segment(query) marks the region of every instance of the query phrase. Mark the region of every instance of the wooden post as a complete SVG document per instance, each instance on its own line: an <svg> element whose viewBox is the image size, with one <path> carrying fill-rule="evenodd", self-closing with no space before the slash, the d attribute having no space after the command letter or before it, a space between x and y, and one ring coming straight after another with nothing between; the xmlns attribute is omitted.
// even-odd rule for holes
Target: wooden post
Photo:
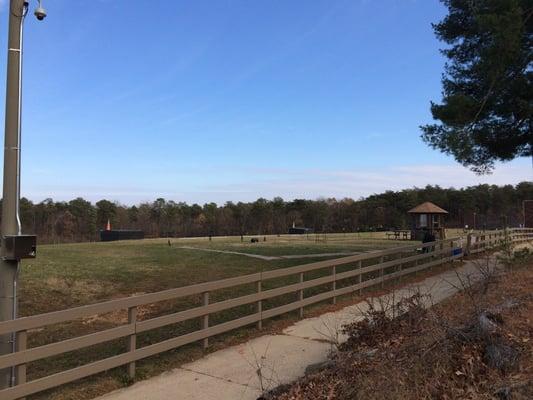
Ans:
<svg viewBox="0 0 533 400"><path fill-rule="evenodd" d="M27 349L27 331L18 331L16 334L16 351L18 352L23 351ZM26 383L26 364L21 364L16 366L15 374L16 378L16 385L20 385ZM20 399L24 400L25 398Z"/></svg>
<svg viewBox="0 0 533 400"><path fill-rule="evenodd" d="M452 241L450 241L450 252L449 257L451 257L455 256L454 251L454 242ZM455 259L452 259L452 263L454 260Z"/></svg>
<svg viewBox="0 0 533 400"><path fill-rule="evenodd" d="M466 256L470 255L471 247L471 233L467 234L467 241L466 245L465 254Z"/></svg>
<svg viewBox="0 0 533 400"><path fill-rule="evenodd" d="M257 323L257 328L258 330L262 330L262 302L260 299L257 303L257 313L259 313L260 317L259 321ZM257 284L257 292L258 294L261 293L262 289L262 281L258 281Z"/></svg>
<svg viewBox="0 0 533 400"><path fill-rule="evenodd" d="M445 258L444 249L444 244L441 240L440 245L440 255L441 263L438 265L442 265L443 263L443 259Z"/></svg>
<svg viewBox="0 0 533 400"><path fill-rule="evenodd" d="M333 282L332 283L332 291L336 291L336 266L333 266L332 269ZM332 300L332 304L336 305L337 300L336 296L333 296Z"/></svg>
<svg viewBox="0 0 533 400"><path fill-rule="evenodd" d="M362 273L360 272L358 276L359 285L361 285L362 281ZM362 268L362 260L359 260L358 263L358 269L361 270ZM359 296L362 296L362 289L360 286L359 291Z"/></svg>
<svg viewBox="0 0 533 400"><path fill-rule="evenodd" d="M208 328L209 326L209 314L205 314L202 319L202 329L204 330ZM204 292L202 298L203 296L203 305L205 306L209 305L209 292ZM209 345L209 337L208 339L207 337L203 339L203 349L207 349Z"/></svg>
<svg viewBox="0 0 533 400"><path fill-rule="evenodd" d="M299 289L299 299L301 302L304 298L304 292L302 288L300 291ZM301 307L299 309L299 317L302 318L303 318L304 313L304 309L305 308ZM300 273L299 276L299 282L302 283L304 282L304 273Z"/></svg>
<svg viewBox="0 0 533 400"><path fill-rule="evenodd" d="M400 262L397 269L397 272L401 272L403 267L403 263ZM403 258L403 254L400 250L399 256L399 260L401 260ZM398 278L401 284L402 278L401 273Z"/></svg>
<svg viewBox="0 0 533 400"><path fill-rule="evenodd" d="M418 259L417 259L415 260L414 261L414 267L413 265L414 272L414 276L417 276L417 272L416 268L418 267ZM424 251L424 249L421 250Z"/></svg>
<svg viewBox="0 0 533 400"><path fill-rule="evenodd" d="M128 324L136 326L137 316L137 307L129 307L128 310ZM134 333L128 337L127 348L127 352L134 352L136 349L136 332L135 334L136 329L134 329ZM136 365L135 361L133 361L127 364L127 372L130 379L135 379L135 373Z"/></svg>
<svg viewBox="0 0 533 400"><path fill-rule="evenodd" d="M506 245L511 246L512 244L512 238L509 237L509 233L507 227L504 227L504 240L506 243ZM519 242L520 244L520 241Z"/></svg>
<svg viewBox="0 0 533 400"><path fill-rule="evenodd" d="M384 269L382 266L380 269L381 284L381 288L384 288L384 279L383 281L384 275ZM381 256L379 259L379 263L382 264L384 261L384 256Z"/></svg>

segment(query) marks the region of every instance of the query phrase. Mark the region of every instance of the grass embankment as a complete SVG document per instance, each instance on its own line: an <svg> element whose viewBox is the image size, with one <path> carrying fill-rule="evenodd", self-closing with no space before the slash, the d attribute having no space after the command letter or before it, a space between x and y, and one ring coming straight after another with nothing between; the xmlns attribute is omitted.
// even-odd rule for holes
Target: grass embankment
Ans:
<svg viewBox="0 0 533 400"><path fill-rule="evenodd" d="M278 268L288 267L327 258L316 258L265 261L238 255L206 252L178 248L184 245L277 255L366 251L409 243L375 239L347 240L343 235L342 240L312 241L268 237L266 242L254 243L241 243L239 238L209 239L171 239L172 246L168 246L166 239L107 243L90 243L40 246L38 258L24 262L20 279L20 317L69 308L132 295L152 292ZM68 322L29 332L29 346L33 347L117 326L127 322L126 310ZM30 380L124 352L126 348L125 340L117 340L28 364L28 376ZM40 399L88 399L129 383L121 368L32 397ZM139 379L154 375L201 356L204 352L197 343L138 362L137 375ZM194 331L200 328L199 320L192 320L147 332L138 336L139 347ZM138 310L141 320L201 305L201 296L188 296L180 299L149 305ZM211 350L261 334L253 327L248 327L211 339ZM212 325L255 312L255 305L248 305L214 314L209 318ZM212 302L253 293L256 285L244 285L230 290L220 290L211 295ZM263 302L264 310L296 300L297 294L289 294ZM264 290L297 282L298 276L271 280L264 286ZM267 330L294 319L294 315L287 315L265 324ZM324 287L305 290L306 297L328 289ZM324 272L305 274L308 279L328 273Z"/></svg>
<svg viewBox="0 0 533 400"><path fill-rule="evenodd" d="M321 370L305 377L296 383L264 397L270 400L292 400L413 399L483 399L524 400L533 398L533 297L531 293L533 286L533 261L530 256L523 264L496 275L487 275L488 279L459 293L427 311L420 307L416 296L403 305L407 314L393 320L378 312L368 313L365 320L347 327L351 338L333 357L331 362Z"/></svg>

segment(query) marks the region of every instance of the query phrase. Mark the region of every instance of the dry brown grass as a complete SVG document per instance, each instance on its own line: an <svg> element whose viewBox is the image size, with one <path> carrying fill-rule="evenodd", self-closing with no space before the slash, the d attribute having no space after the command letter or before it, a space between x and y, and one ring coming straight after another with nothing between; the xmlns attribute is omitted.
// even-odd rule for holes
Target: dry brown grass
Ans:
<svg viewBox="0 0 533 400"><path fill-rule="evenodd" d="M294 400L417 399L533 399L533 263L524 268L517 269L498 276L485 295L482 287L473 287L473 293L460 293L415 318L402 318L376 328L369 327L367 332L360 326L362 335L341 348L330 365L321 371L305 377L293 385L267 397L277 400ZM519 351L518 365L509 370L499 370L488 365L486 343L480 340L462 340L457 333L472 323L478 309L489 310L498 309L499 326L497 337ZM502 304L518 303L511 307L501 307Z"/></svg>

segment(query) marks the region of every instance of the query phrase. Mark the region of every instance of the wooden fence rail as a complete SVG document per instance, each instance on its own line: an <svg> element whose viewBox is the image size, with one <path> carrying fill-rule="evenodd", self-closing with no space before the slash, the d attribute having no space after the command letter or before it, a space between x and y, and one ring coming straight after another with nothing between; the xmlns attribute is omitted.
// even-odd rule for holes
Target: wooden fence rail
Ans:
<svg viewBox="0 0 533 400"><path fill-rule="evenodd" d="M108 301L90 305L0 322L0 334L15 333L17 340L16 353L0 356L0 369L15 367L17 376L16 385L0 391L0 400L14 400L117 367L125 365L130 378L135 377L135 361L191 343L201 341L206 348L210 337L255 323L260 329L264 320L296 310L302 318L304 307L327 300L335 302L337 297L352 293L438 265L472 254L496 248L506 242L515 244L533 240L533 229L512 229L474 233L461 237L423 244L416 244L280 269L272 270L147 294ZM113 328L32 348L26 348L28 330L38 329L51 325L119 310L127 310L127 323ZM114 340L125 337L127 345L126 352L27 382L26 377L26 365L31 362ZM193 295L202 296L202 305L177 312L144 320L137 319L138 307ZM200 319L201 329L142 347L137 347L137 334L192 319ZM214 313L240 306L255 304L255 312L226 322L212 325L209 316ZM254 293L212 303L210 294L216 291L248 284L256 285ZM297 300L269 309L263 307L263 301L291 293L297 293ZM266 290L264 283L280 277L297 277L297 282ZM328 286L328 290L305 297L304 290L321 287ZM312 276L305 280L305 273L320 272L322 276ZM338 266L346 266L341 271Z"/></svg>

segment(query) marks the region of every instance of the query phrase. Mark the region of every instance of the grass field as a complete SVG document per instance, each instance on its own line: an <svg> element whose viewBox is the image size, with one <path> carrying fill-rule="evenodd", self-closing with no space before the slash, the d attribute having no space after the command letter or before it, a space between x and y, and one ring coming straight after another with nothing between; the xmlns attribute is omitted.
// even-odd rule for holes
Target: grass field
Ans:
<svg viewBox="0 0 533 400"><path fill-rule="evenodd" d="M409 244L404 241L385 240L383 234L337 234L324 236L267 236L265 242L261 235L259 243L250 243L250 236L241 241L240 237L172 239L170 247L167 239L150 239L139 241L45 245L39 247L37 259L24 261L20 278L19 315L23 316L53 311L131 295L152 292L261 271L292 266L335 257L319 257L265 260L251 258L245 255L202 251L202 249L274 256L362 252ZM32 347L120 325L128 319L123 311L51 326L45 329L29 333L29 345ZM119 353L125 350L125 340L117 340L33 363L28 366L29 379L33 379ZM34 397L41 399L89 399L100 393L122 386L127 382L124 371L118 369L102 375ZM193 344L139 363L138 374L140 378L156 374L203 354L201 347ZM199 329L199 321L192 320L147 332L138 336L138 345L142 346ZM139 310L139 319L144 319L201 305L201 296L191 296L176 300L158 303ZM217 324L253 312L255 305L246 305L211 315L211 324ZM212 341L214 349L227 343L245 339L259 333L251 326L219 337ZM244 285L227 291L222 290L212 295L212 302L255 292L255 285ZM291 294L263 302L265 310L296 299ZM273 281L266 289L295 282L296 276Z"/></svg>
<svg viewBox="0 0 533 400"><path fill-rule="evenodd" d="M250 243L250 236L242 243L239 237L206 238L172 239L169 247L167 239L151 239L135 241L107 242L54 245L43 245L38 248L37 259L23 261L20 279L20 315L24 316L67 308L134 294L153 292L208 281L311 262L313 258L265 261L238 255L199 251L181 248L183 246L272 256L327 253L360 252L408 244L403 241L386 240L366 234L327 235L327 240L315 241L315 235L303 236L267 236L264 243L261 235L259 243ZM321 260L329 257L316 257Z"/></svg>

